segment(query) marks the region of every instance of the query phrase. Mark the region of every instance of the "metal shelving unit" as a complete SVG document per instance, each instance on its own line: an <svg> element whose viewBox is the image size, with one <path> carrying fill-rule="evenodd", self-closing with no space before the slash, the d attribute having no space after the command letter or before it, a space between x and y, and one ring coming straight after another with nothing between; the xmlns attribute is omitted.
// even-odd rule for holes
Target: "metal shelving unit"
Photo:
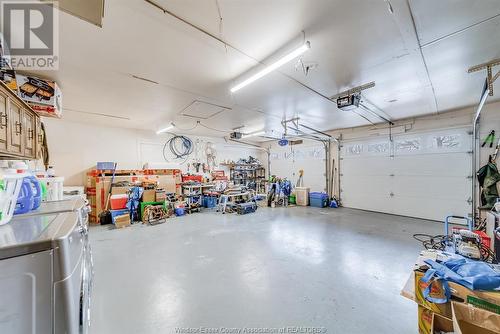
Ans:
<svg viewBox="0 0 500 334"><path fill-rule="evenodd" d="M264 167L260 165L250 164L239 164L226 164L230 169L230 180L234 182L235 185L240 185L245 186L258 192L260 188L264 182L266 178L265 173L266 172Z"/></svg>

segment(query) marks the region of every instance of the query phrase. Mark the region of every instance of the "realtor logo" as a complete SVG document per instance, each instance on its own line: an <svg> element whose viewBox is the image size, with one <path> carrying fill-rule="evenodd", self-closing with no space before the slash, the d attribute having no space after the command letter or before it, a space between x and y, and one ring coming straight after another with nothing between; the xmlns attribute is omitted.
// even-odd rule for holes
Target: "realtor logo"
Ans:
<svg viewBox="0 0 500 334"><path fill-rule="evenodd" d="M55 2L25 1L5 1L0 0L1 6L1 18L2 22L1 26L3 38L2 45L4 48L2 54L6 55L8 49L12 68L16 69L25 70L58 70L58 11Z"/></svg>

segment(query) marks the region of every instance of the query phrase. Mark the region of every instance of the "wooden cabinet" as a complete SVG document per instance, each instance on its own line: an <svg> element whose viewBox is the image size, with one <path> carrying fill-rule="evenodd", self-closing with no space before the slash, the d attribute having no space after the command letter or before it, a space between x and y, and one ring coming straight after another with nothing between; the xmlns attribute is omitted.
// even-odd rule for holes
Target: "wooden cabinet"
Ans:
<svg viewBox="0 0 500 334"><path fill-rule="evenodd" d="M44 135L42 129L40 117L36 117L35 120L35 146L36 154L35 158L38 159L42 159L42 148L44 139Z"/></svg>
<svg viewBox="0 0 500 334"><path fill-rule="evenodd" d="M17 155L23 155L23 111L21 107L16 100L9 100L8 124L9 131L8 142L8 152Z"/></svg>
<svg viewBox="0 0 500 334"><path fill-rule="evenodd" d="M7 151L8 145L8 112L9 108L8 103L8 99L7 95L0 92L0 151L4 151L3 152Z"/></svg>
<svg viewBox="0 0 500 334"><path fill-rule="evenodd" d="M35 114L27 110L23 110L23 127L25 130L25 134L22 136L25 141L24 150L24 155L33 159L36 157L36 139L35 134L36 122L36 118Z"/></svg>
<svg viewBox="0 0 500 334"><path fill-rule="evenodd" d="M19 97L0 81L0 159L23 159L30 160L41 157L41 132L42 134L40 117L23 101Z"/></svg>

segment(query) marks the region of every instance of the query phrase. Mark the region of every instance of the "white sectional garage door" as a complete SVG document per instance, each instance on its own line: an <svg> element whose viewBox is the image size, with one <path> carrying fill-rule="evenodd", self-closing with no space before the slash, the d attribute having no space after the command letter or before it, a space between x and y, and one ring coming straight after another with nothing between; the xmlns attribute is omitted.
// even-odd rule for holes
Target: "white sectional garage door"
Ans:
<svg viewBox="0 0 500 334"><path fill-rule="evenodd" d="M388 137L353 141L343 141L341 150L340 181L342 204L347 207L441 221L448 215L468 215L471 211L471 158L471 136L467 127L407 135L394 135L392 143Z"/></svg>

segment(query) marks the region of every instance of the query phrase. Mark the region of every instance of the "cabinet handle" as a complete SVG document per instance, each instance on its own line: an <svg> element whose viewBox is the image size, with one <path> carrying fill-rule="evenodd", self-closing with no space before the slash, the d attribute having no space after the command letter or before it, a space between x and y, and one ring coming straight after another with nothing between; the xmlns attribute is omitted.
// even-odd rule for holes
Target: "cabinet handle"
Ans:
<svg viewBox="0 0 500 334"><path fill-rule="evenodd" d="M30 140L34 138L34 130L32 129L28 129L28 139Z"/></svg>
<svg viewBox="0 0 500 334"><path fill-rule="evenodd" d="M21 123L16 121L15 124L15 131L16 135L18 135L22 133L22 125Z"/></svg>
<svg viewBox="0 0 500 334"><path fill-rule="evenodd" d="M0 128L4 128L7 127L8 120L6 112L5 114L1 114L0 117Z"/></svg>
<svg viewBox="0 0 500 334"><path fill-rule="evenodd" d="M38 143L42 144L43 142L43 136L44 135L40 134L38 136Z"/></svg>

